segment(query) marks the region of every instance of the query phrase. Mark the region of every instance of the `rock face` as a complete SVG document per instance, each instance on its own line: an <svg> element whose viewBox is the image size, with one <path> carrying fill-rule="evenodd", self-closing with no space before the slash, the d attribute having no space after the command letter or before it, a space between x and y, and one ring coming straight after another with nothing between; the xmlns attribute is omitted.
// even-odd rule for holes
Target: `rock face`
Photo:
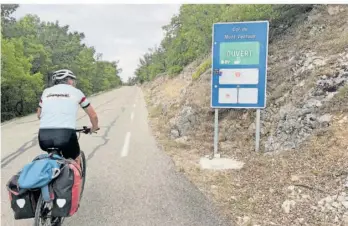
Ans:
<svg viewBox="0 0 348 226"><path fill-rule="evenodd" d="M287 200L283 202L282 207L283 211L288 214L289 213L290 213L291 208L295 207L296 203L294 200Z"/></svg>
<svg viewBox="0 0 348 226"><path fill-rule="evenodd" d="M193 129L198 120L197 112L190 106L184 106L177 117L171 120L171 126L172 124L171 132L172 138L177 138L179 137L188 135L188 132Z"/></svg>
<svg viewBox="0 0 348 226"><path fill-rule="evenodd" d="M348 196L345 192L341 192L341 193L336 195L330 196L328 196L318 201L317 209L321 212L329 214L334 214L332 215L336 216L336 221L338 222L342 222L344 226L348 225Z"/></svg>
<svg viewBox="0 0 348 226"><path fill-rule="evenodd" d="M336 222L348 222L348 196L346 192L341 192L337 194L328 196L321 198L315 205L311 200L313 199L309 195L302 193L304 192L294 186L289 186L287 190L288 194L287 193L288 198L283 202L281 206L284 213L289 214L298 207L306 203L311 206L310 207L312 214L316 215L318 214L322 216L334 216ZM298 225L297 223L293 225Z"/></svg>
<svg viewBox="0 0 348 226"><path fill-rule="evenodd" d="M344 53L333 56L321 57L314 51L295 55L288 59L294 66L291 70L289 81L280 81L281 85L287 84L290 88L286 87L286 91L280 91L280 95L268 104L266 109L261 112L261 133L263 137L264 152L272 152L296 149L305 141L317 130L330 126L332 115L328 114L322 112L322 108L328 102L337 94L339 89L348 83L348 54ZM160 107L163 115L170 114L170 106L177 105L183 105L177 114L171 118L169 124L170 130L170 138L175 139L189 135L200 122L204 116L200 113L204 110L198 107L194 107L189 99L191 87L189 85L181 88L179 98L164 102L158 98L156 105ZM255 131L255 123L248 124L246 129L240 122L248 120L244 118L237 122L231 121L223 126L220 131L221 141L229 140L230 141L235 140L235 134L245 130L252 136ZM335 62L335 71L328 74L318 75L310 77L315 81L309 81L308 73L318 68L328 66L329 62ZM229 109L220 109L219 114L226 115L233 113ZM181 76L188 77L192 69L188 68ZM269 56L274 61L279 61L275 56ZM307 91L306 88L309 83L313 84ZM220 118L220 122L223 123L223 118ZM296 93L301 91L301 95ZM213 109L209 109L211 113Z"/></svg>
<svg viewBox="0 0 348 226"><path fill-rule="evenodd" d="M180 134L178 130L176 129L172 129L170 133L171 134L171 138L173 139L181 137L180 136Z"/></svg>
<svg viewBox="0 0 348 226"><path fill-rule="evenodd" d="M328 114L323 115L319 115L319 113L315 113L316 105L303 106L303 108L296 108L290 105L282 107L279 113L280 118L275 134L269 137L265 144L265 151L279 151L285 149L295 149L312 134L313 130L329 126L330 121L332 116Z"/></svg>
<svg viewBox="0 0 348 226"><path fill-rule="evenodd" d="M314 87L309 90L303 98L302 103L300 106L289 103L280 107L279 112L274 114L276 110L271 108L266 110L262 115L264 120L269 121L271 116L275 120L279 120L276 126L274 133L269 136L265 143L265 151L268 152L294 149L298 148L314 131L314 130L329 127L332 115L328 114L321 114L320 110L324 103L329 101L337 94L339 89L348 83L348 71L346 64L343 60L338 60L340 66L335 74L331 76L324 75L319 77ZM308 63L308 60L304 62L303 66L298 71L302 72L312 67L314 60L312 59L318 59L319 64L326 61L325 59L318 58L311 56L311 64ZM342 59L348 59L347 55L341 55Z"/></svg>
<svg viewBox="0 0 348 226"><path fill-rule="evenodd" d="M331 6L328 6L328 14L332 16L333 15L335 15L345 10L343 9L345 8L343 8L339 6L334 6L335 5Z"/></svg>
<svg viewBox="0 0 348 226"><path fill-rule="evenodd" d="M348 211L344 213L342 220L343 226L348 226Z"/></svg>

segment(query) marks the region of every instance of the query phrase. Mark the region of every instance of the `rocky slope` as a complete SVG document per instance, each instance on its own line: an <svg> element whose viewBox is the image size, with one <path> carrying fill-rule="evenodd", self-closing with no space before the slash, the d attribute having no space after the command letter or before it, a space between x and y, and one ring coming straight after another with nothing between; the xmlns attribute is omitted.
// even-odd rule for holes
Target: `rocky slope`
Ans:
<svg viewBox="0 0 348 226"><path fill-rule="evenodd" d="M192 80L192 75L199 67L202 62L198 61L191 64L178 76L172 79L161 76L154 81L143 86L147 99L152 125L159 142L172 157L180 170L186 174L201 190L221 207L222 212L231 217L231 222L243 225L348 225L348 103L348 7L344 5L338 6L322 5L311 11L306 19L290 29L271 43L269 49L268 70L267 106L261 113L262 126L261 133L261 153L254 153L255 110L220 110L220 119L219 150L222 156L234 158L246 163L241 170L217 172L201 170L199 166L199 158L212 152L213 138L213 111L210 107L210 70L206 71L196 80Z"/></svg>

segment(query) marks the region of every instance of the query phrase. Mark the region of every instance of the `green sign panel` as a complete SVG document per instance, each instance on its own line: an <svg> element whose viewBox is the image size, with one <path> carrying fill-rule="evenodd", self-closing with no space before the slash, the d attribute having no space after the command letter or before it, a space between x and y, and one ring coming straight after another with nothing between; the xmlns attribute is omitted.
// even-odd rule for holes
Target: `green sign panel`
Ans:
<svg viewBox="0 0 348 226"><path fill-rule="evenodd" d="M259 64L260 46L259 42L224 42L220 43L220 64L231 65L255 65Z"/></svg>

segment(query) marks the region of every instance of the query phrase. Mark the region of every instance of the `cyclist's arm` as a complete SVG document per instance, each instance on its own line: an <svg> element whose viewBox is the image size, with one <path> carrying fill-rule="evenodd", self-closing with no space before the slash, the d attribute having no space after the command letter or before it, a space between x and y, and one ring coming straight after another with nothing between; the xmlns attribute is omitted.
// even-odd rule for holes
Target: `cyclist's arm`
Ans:
<svg viewBox="0 0 348 226"><path fill-rule="evenodd" d="M44 91L40 99L39 105L37 111L37 116L39 120L41 116L42 101L42 98L44 94L45 90Z"/></svg>
<svg viewBox="0 0 348 226"><path fill-rule="evenodd" d="M99 128L98 125L98 117L94 109L90 104L89 106L84 108L84 110L89 117L92 124L93 130L95 130Z"/></svg>
<svg viewBox="0 0 348 226"><path fill-rule="evenodd" d="M84 110L89 117L92 125L92 132L97 130L99 128L98 125L98 118L96 113L94 109L91 105L89 101L82 92L80 92L81 96L81 99L79 103L80 105Z"/></svg>
<svg viewBox="0 0 348 226"><path fill-rule="evenodd" d="M41 107L38 107L37 111L37 115L38 119L40 119L41 113Z"/></svg>

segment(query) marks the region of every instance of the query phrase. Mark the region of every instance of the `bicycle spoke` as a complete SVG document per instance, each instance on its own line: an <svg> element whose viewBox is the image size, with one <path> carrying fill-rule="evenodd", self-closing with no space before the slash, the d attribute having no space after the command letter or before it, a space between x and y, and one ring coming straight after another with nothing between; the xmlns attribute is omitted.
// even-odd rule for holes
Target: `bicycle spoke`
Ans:
<svg viewBox="0 0 348 226"><path fill-rule="evenodd" d="M51 220L52 218L50 214L49 214L51 211L52 207L52 203L44 203L40 212L41 212L40 217L40 222L41 226L51 226Z"/></svg>

